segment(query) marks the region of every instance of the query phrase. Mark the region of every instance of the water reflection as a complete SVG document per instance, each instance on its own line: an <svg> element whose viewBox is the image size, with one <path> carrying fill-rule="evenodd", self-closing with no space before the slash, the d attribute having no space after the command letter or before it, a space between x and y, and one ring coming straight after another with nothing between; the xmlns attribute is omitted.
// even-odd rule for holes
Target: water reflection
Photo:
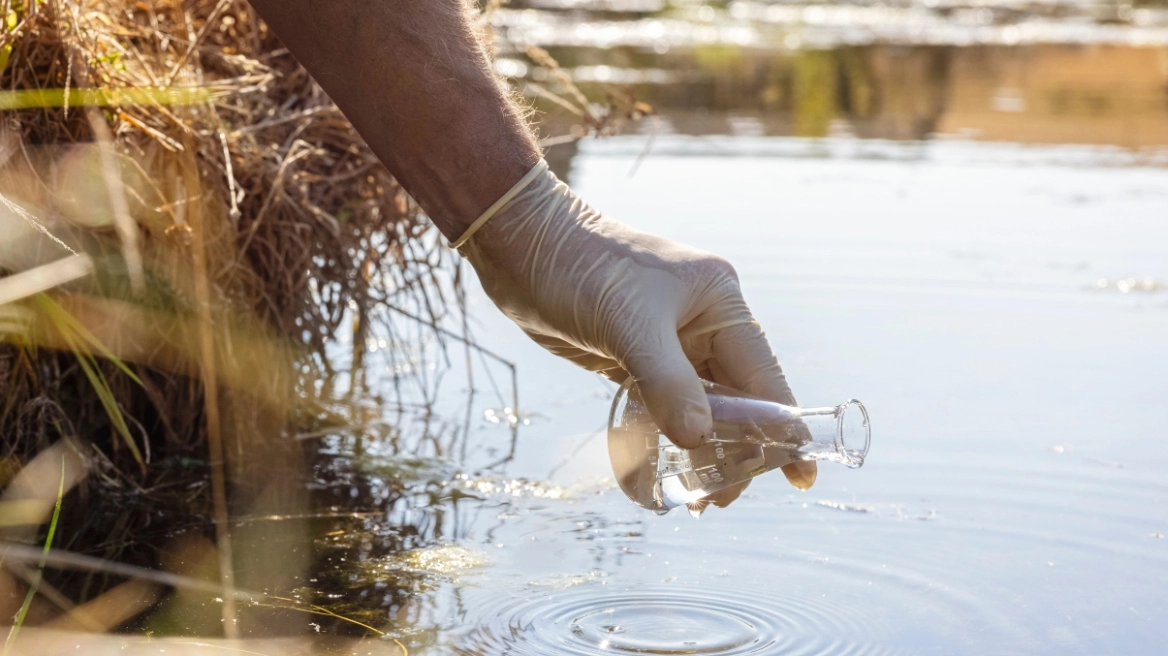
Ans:
<svg viewBox="0 0 1168 656"><path fill-rule="evenodd" d="M499 72L524 84L556 88L555 76L523 54L530 43L546 47L585 92L598 99L614 88L628 91L657 108L660 118L640 130L693 135L728 134L743 136L842 136L906 140L941 137L1048 144L1106 144L1135 148L1168 143L1168 8L1076 2L1026 3L1011 0L809 4L735 1L723 6L643 0L529 0L524 7L497 11ZM564 134L572 118L552 104L536 102L547 111L545 134Z"/></svg>
<svg viewBox="0 0 1168 656"><path fill-rule="evenodd" d="M876 45L774 53L720 45L661 55L626 49L564 49L554 53L567 68L587 71L578 83L596 94L595 71L603 65L614 71L655 71L668 67L677 78L668 84L632 83L636 96L654 106L660 114L656 124L643 124L640 130L693 135L726 134L741 136L834 136L910 140L939 137L1049 144L1109 144L1133 148L1168 144L1168 50L1152 48L1039 45L1021 48L981 47L964 48ZM558 123L568 119L549 107L548 134L564 131ZM636 79L624 72L610 77Z"/></svg>
<svg viewBox="0 0 1168 656"><path fill-rule="evenodd" d="M623 558L640 552L633 545L643 539L640 521L609 517L602 513L566 512L567 505L603 491L609 485L582 483L570 486L491 474L478 464L463 465L454 457L465 427L434 434L433 423L422 422L412 431L395 430L380 438L342 433L320 436L311 441L313 472L298 513L247 516L233 519L232 532L249 553L240 584L258 595L240 608L241 624L250 639L308 625L308 635L323 638L375 638L398 641L413 653L444 653L446 622L451 616L464 616L463 588L488 578L498 550L536 547L533 572L556 572L553 577L526 582L549 591L593 582L600 571L619 567ZM552 567L532 536L515 537L508 529L533 513L548 513L546 520L558 533L594 547L595 559L589 571L572 575ZM218 612L213 593L173 595L141 621L141 628L159 634L213 632ZM188 576L204 576L215 560L215 545L195 535L180 535L166 550L172 571ZM415 455L436 447L438 454ZM269 576L272 571L286 572L282 577Z"/></svg>

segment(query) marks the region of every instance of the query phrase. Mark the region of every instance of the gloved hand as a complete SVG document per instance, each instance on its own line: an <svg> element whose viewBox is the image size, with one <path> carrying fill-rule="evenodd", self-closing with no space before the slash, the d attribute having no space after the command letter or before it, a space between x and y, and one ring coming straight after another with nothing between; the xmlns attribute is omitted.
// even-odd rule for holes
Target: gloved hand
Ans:
<svg viewBox="0 0 1168 656"><path fill-rule="evenodd" d="M489 297L536 342L553 353L619 383L631 375L636 380L650 414L669 439L682 448L695 448L713 431L710 409L698 376L792 406L796 403L776 358L743 299L735 271L728 262L718 256L630 228L594 210L554 176L543 161L453 243L476 270ZM783 468L793 485L805 489L815 481L815 463L797 462ZM732 501L742 490L729 489L712 500L720 506Z"/></svg>

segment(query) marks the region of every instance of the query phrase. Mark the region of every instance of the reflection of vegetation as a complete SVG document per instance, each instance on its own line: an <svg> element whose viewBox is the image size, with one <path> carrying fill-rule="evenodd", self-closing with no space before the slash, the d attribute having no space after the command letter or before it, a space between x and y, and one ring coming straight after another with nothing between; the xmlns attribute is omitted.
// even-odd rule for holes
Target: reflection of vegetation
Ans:
<svg viewBox="0 0 1168 656"><path fill-rule="evenodd" d="M869 68L865 51L858 48L843 48L837 54L843 80L841 105L845 112L853 118L866 119L874 115L878 109L877 105L876 82Z"/></svg>
<svg viewBox="0 0 1168 656"><path fill-rule="evenodd" d="M793 133L798 136L825 136L836 111L837 95L836 67L833 55L830 51L809 50L798 53L794 58L792 66L792 95Z"/></svg>
<svg viewBox="0 0 1168 656"><path fill-rule="evenodd" d="M718 70L727 70L734 64L742 61L744 52L741 47L728 44L711 44L709 45L699 45L693 49L693 58L698 65L704 68Z"/></svg>
<svg viewBox="0 0 1168 656"><path fill-rule="evenodd" d="M560 47L556 55L569 64L604 65L656 70L674 75L674 82L637 84L633 92L650 103L681 133L721 132L731 129L726 116L744 112L758 118L765 134L823 136L834 118L848 122L851 132L862 138L925 139L938 132L985 139L1053 143L1106 143L1136 147L1168 143L1168 109L1162 49L1149 47L1103 46L1089 49L1063 44L958 47L881 44L816 51L794 51L724 45L673 49L663 55L629 48L593 49Z"/></svg>

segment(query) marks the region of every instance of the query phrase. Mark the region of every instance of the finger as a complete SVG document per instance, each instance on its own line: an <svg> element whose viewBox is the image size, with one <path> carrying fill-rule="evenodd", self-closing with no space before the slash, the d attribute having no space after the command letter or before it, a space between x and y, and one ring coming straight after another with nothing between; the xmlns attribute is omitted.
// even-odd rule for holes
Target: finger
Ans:
<svg viewBox="0 0 1168 656"><path fill-rule="evenodd" d="M728 378L737 389L788 405L796 405L794 397L776 357L769 345L761 326L754 321L721 329L713 336L713 354L721 374Z"/></svg>
<svg viewBox="0 0 1168 656"><path fill-rule="evenodd" d="M728 387L732 389L738 389L736 383L725 371L716 360L711 359L703 363L703 367L699 369L699 376L704 368L707 374L708 379L714 382Z"/></svg>
<svg viewBox="0 0 1168 656"><path fill-rule="evenodd" d="M690 449L699 446L712 430L712 418L706 394L693 366L686 357L674 331L663 331L658 335L639 345L638 352L626 358L626 369L636 382L652 419L671 441L681 448Z"/></svg>
<svg viewBox="0 0 1168 656"><path fill-rule="evenodd" d="M760 326L756 321L722 329L713 337L713 351L715 358L710 367L716 381L758 396L793 406L797 404L776 357L770 347ZM817 477L817 464L813 461L796 461L783 466L783 473L794 487L801 490L810 489Z"/></svg>
<svg viewBox="0 0 1168 656"><path fill-rule="evenodd" d="M782 471L791 485L800 490L806 490L811 488L815 483L817 476L817 464L813 461L795 461L782 466Z"/></svg>

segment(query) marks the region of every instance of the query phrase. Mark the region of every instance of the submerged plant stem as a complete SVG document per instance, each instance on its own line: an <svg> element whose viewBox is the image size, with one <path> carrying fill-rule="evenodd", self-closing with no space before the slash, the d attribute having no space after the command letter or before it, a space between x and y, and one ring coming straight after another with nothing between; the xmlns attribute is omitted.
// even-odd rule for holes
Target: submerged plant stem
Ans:
<svg viewBox="0 0 1168 656"><path fill-rule="evenodd" d="M239 638L236 622L236 606L234 598L234 566L226 492L221 416L219 411L218 382L214 329L212 318L210 286L206 255L205 223L200 204L192 204L194 284L199 319L200 365L204 391L204 404L218 555L221 585L230 593L224 597L221 609L225 637L232 640ZM188 189L188 197L198 196L198 189ZM194 176L185 176L189 185Z"/></svg>

